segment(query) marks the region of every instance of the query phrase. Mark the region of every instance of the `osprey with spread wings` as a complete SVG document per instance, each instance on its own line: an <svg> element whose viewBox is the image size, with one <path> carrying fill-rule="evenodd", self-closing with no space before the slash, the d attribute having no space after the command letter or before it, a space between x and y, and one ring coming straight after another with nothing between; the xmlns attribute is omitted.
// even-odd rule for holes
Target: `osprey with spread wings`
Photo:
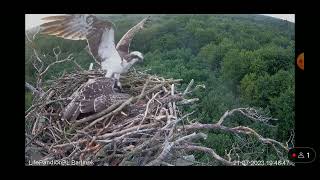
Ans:
<svg viewBox="0 0 320 180"><path fill-rule="evenodd" d="M115 47L114 40L114 24L107 20L103 20L99 19L95 16L86 14L82 15L73 15L51 16L43 18L43 20L51 21L40 25L40 33L65 38L63 39L78 40L86 40L88 44L89 52L97 63L100 64L102 69L107 71L105 77L101 78L90 79L77 90L72 96L72 101L61 111L60 116L65 120L76 119L80 113L84 113L99 112L115 103L118 101L129 99L130 95L116 92L114 88L115 83L121 89L121 85L119 81L120 74L127 72L132 65L139 61L143 60L143 54L137 51L130 52L129 50L130 44L135 34L144 28L145 24L149 21L149 17L144 19L128 31L121 39Z"/></svg>
<svg viewBox="0 0 320 180"><path fill-rule="evenodd" d="M114 33L115 25L110 21L106 20L102 20L93 15L85 14L75 14L71 15L51 16L41 19L43 20L50 21L40 25L40 33L72 40L87 40L89 51L97 63L100 64L102 69L107 71L106 77L113 78L116 80L117 85L121 88L120 80L120 74L128 71L132 65L139 61L143 61L143 54L137 51L129 51L130 44L135 34L144 28L146 23L150 21L149 17L144 19L129 30L120 40L116 46L114 40Z"/></svg>

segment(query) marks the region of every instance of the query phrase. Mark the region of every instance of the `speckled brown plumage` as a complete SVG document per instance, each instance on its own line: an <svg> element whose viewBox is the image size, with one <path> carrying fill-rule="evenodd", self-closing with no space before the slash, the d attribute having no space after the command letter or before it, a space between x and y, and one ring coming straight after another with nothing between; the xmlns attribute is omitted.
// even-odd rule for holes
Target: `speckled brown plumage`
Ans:
<svg viewBox="0 0 320 180"><path fill-rule="evenodd" d="M60 114L64 120L68 120L72 118L76 119L79 114L82 113L99 112L107 108L113 104L119 101L129 99L131 95L123 93L119 93L114 90L114 82L116 81L110 78L103 77L101 78L91 79L83 85L83 87L79 89L79 91L75 94L73 99Z"/></svg>

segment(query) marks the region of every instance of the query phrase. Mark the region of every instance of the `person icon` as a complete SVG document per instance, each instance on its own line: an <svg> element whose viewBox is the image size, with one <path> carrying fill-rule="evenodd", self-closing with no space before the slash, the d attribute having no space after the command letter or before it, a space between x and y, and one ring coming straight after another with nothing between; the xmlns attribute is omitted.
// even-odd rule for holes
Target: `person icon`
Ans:
<svg viewBox="0 0 320 180"><path fill-rule="evenodd" d="M304 157L303 153L301 151L298 156L298 159L303 159Z"/></svg>

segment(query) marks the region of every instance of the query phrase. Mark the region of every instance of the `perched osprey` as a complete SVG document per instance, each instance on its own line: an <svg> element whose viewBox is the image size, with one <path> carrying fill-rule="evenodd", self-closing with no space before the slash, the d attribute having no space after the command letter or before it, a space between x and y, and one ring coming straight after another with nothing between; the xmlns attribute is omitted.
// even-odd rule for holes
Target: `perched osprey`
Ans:
<svg viewBox="0 0 320 180"><path fill-rule="evenodd" d="M130 95L123 93L118 93L114 91L114 86L115 80L111 78L101 77L100 78L90 79L77 90L72 96L72 100L67 106L60 114L62 120L67 120L72 119L76 120L80 113L84 113L99 112L107 108L113 104L121 100L126 100L130 98Z"/></svg>
<svg viewBox="0 0 320 180"><path fill-rule="evenodd" d="M40 25L40 33L65 38L63 39L78 40L87 40L89 51L97 63L100 64L103 70L107 70L106 77L115 78L117 84L121 89L121 85L119 81L121 73L127 72L132 65L139 61L142 61L144 57L140 52L136 51L130 52L129 50L130 44L135 34L144 28L145 24L149 21L149 16L130 29L120 40L115 47L114 36L114 31L115 27L113 23L107 20L102 20L93 15L83 14L76 14L72 15L50 16L41 19L49 21Z"/></svg>

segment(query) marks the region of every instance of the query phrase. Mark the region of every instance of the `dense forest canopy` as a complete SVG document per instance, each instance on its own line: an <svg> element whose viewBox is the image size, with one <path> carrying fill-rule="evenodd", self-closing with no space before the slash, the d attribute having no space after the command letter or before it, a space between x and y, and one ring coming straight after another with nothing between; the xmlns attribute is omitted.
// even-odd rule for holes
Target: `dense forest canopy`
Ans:
<svg viewBox="0 0 320 180"><path fill-rule="evenodd" d="M259 15L170 15L151 15L152 24L134 38L130 48L144 53L145 58L143 63L134 67L139 70L146 70L150 73L168 77L180 78L184 80L179 88L184 89L193 78L197 84L203 84L205 88L199 88L195 93L200 99L199 104L189 107L188 111L197 111L192 117L204 122L217 122L226 110L239 107L254 107L259 108L264 112L277 119L270 128L260 123L250 123L251 127L258 128L258 132L269 137L285 142L294 128L295 96L294 68L295 56L295 39L294 24L289 22ZM86 41L73 41L52 37L37 35L35 43L40 55L45 57L49 63L55 59L51 49L59 46L62 52L62 56L66 56L72 53L76 61L83 67L88 67L93 60L85 49ZM99 17L111 20L116 24L116 43L125 32L147 15L100 15ZM240 140L228 135L209 133L208 141L204 142L210 147L215 148L218 153L224 154L224 150L229 148L236 142ZM34 83L35 73L31 61L34 57L31 49L26 45L25 56L25 78L27 82ZM50 69L45 78L50 79L58 76L65 71L72 71L74 66L71 62L67 62ZM249 124L247 119L240 117L232 116L238 120L229 122L245 125ZM31 94L26 89L26 108L30 105L32 98ZM266 159L275 158L267 153L254 155ZM252 144L245 147L249 149L254 146L258 150L260 145L252 140ZM207 156L203 156L204 161Z"/></svg>

